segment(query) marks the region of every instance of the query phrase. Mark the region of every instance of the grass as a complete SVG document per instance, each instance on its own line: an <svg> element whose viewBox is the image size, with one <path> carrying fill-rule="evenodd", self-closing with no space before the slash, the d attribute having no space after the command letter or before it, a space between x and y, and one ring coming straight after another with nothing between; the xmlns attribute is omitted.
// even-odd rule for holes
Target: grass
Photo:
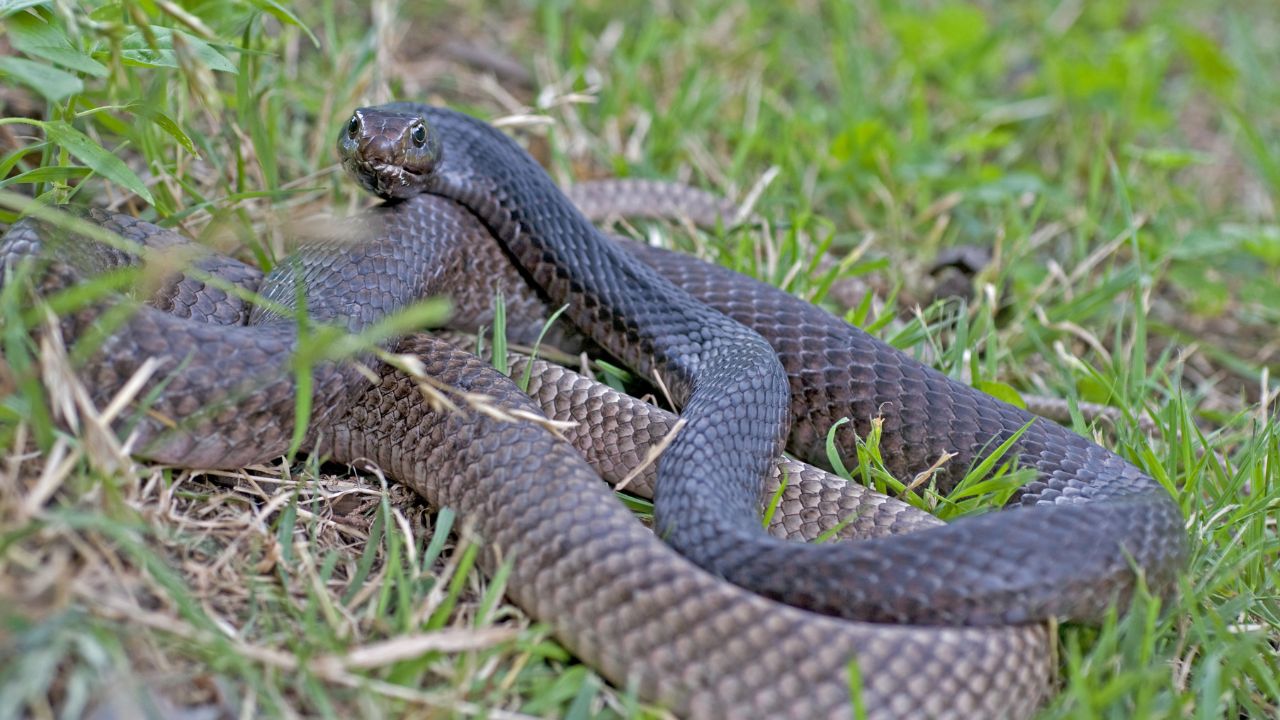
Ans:
<svg viewBox="0 0 1280 720"><path fill-rule="evenodd" d="M490 118L527 110L552 119L524 134L559 180L615 175L681 179L740 198L772 174L756 205L778 230L671 240L820 302L947 372L1001 394L1035 393L1112 404L1125 415L1113 429L1073 422L1178 491L1194 555L1174 606L1140 605L1103 627L1062 629L1062 691L1043 717L1270 717L1280 712L1280 429L1275 418L1280 310L1280 88L1280 9L1261 2L987 3L804 3L801 10L763 2L422 4L322 2L286 6L258 0L235 3L1 3L0 223L12 222L25 198L93 200L155 220L269 266L301 216L357 208L368 200L336 175L331 139L351 107L390 98L442 99ZM655 715L568 658L540 627L500 600L502 585L471 570L474 549L448 513L432 514L402 488L377 477L324 475L307 462L203 476L144 466L104 473L111 449L54 429L36 372L45 356L27 342L22 298L7 289L0 302L4 348L0 441L6 449L0 506L0 717L74 717L98 703L176 702L250 715ZM994 249L967 305L930 308L922 271L941 250L971 243ZM842 287L868 277L887 291L875 303L842 302Z"/></svg>

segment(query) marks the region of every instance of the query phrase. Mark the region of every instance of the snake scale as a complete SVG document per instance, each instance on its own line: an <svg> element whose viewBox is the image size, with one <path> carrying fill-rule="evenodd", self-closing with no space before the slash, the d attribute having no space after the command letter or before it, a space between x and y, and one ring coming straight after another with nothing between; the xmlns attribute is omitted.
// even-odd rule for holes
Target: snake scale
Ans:
<svg viewBox="0 0 1280 720"><path fill-rule="evenodd" d="M136 455L188 467L236 467L277 457L287 450L295 424L293 352L304 339L291 312L303 300L308 320L358 332L418 298L453 291L486 263L511 268L498 275L534 315L563 304L575 330L670 391L685 423L661 457L654 482L656 535L641 527L574 449L534 423L504 421L464 405L444 412L425 400L414 378L380 363L374 388L349 359L326 359L311 368L313 407L303 448L346 463L372 462L437 505L457 508L485 540L484 564L512 563L508 594L582 659L620 686L689 717L842 717L860 706L872 717L1025 717L1047 698L1053 672L1046 618L1096 620L1112 601L1126 602L1140 574L1156 592L1169 593L1186 554L1180 512L1163 487L1131 465L1083 438L949 379L836 319L767 285L674 253L618 243L599 232L514 141L481 121L443 108L395 103L357 111L339 135L339 153L365 186L390 200L332 238L310 241L265 277L221 255L197 255L193 272L172 277L149 306L120 295L61 315L58 330L71 339L110 326L80 371L98 403L112 397L149 357L160 361L145 411L129 420ZM889 471L906 478L953 451L936 476L944 491L1001 442L1013 438L1012 454L1037 473L1006 510L937 526L892 501L870 500L858 508L856 543L786 543L759 530L764 483L784 444L799 458L821 460L828 427L848 416L836 437L847 458L873 418L884 419L882 450ZM30 218L13 225L0 246L7 277L36 258L35 291L49 296L92 275L135 264L141 252L92 242ZM437 338L415 335L387 346L419 356L429 378L534 413L540 408L501 374ZM620 424L641 410L543 365L531 390L549 412ZM129 217L88 210L85 217L154 252L187 245L181 237ZM827 499L856 496L795 471L797 492ZM812 508L781 512L796 522L773 532L813 537ZM226 284L255 289L275 306L247 306ZM631 438L631 453L671 427L656 415L647 439Z"/></svg>

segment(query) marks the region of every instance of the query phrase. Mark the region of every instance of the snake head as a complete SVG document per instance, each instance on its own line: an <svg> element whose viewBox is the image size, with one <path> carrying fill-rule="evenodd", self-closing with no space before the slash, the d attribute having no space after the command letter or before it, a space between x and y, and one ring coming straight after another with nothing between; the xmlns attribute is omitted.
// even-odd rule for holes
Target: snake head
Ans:
<svg viewBox="0 0 1280 720"><path fill-rule="evenodd" d="M365 189L385 199L407 198L422 192L428 177L440 161L442 149L440 139L421 115L382 108L366 108L356 109L338 136L337 149L344 169Z"/></svg>

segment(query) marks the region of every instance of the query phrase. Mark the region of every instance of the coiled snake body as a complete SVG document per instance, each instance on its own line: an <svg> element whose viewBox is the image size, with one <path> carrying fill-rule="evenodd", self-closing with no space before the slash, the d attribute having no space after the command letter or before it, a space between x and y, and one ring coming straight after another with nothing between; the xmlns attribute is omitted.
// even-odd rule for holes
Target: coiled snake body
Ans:
<svg viewBox="0 0 1280 720"><path fill-rule="evenodd" d="M357 111L339 137L340 154L366 187L397 199L367 215L357 243L313 242L263 281L261 295L290 309L304 283L308 318L361 331L391 312L474 271L458 257L508 259L538 287L526 304L566 304L574 326L641 373L661 377L687 422L660 459L655 506L657 530L680 555L637 524L574 451L532 424L503 422L472 411L433 412L410 378L385 365L374 389L340 358L313 367L313 414L304 448L344 461L370 460L427 497L473 518L486 542L486 562L511 561L508 594L577 654L619 685L696 718L849 716L857 703L874 716L1021 717L1044 700L1052 673L1043 618L1096 619L1110 601L1127 601L1139 571L1155 590L1168 591L1185 555L1180 513L1163 488L1130 464L1074 434L955 382L812 307L725 270L649 248L623 248L598 232L514 141L475 119L437 107L395 104ZM202 467L243 465L281 455L293 432L295 377L289 358L300 340L295 320L243 306L232 293L181 275L156 307L136 307L93 355L82 372L97 399L109 398L148 356L160 358L164 384L137 422L138 454L162 462ZM1018 507L896 537L817 545L785 543L758 532L763 481L784 440L799 457L821 459L827 429L843 416L853 420L836 435L847 457L874 417L884 418L882 449L889 470L903 478L928 466L943 452L957 453L938 473L943 490L1003 442L1038 476L1015 496ZM31 255L49 259L37 280L46 295L90 273L133 263L134 256L97 243L71 242L41 223L25 221L12 228L0 249L6 268ZM531 401L499 374L436 339L414 336L397 347L421 355L430 377L532 411ZM182 244L163 230L119 216L91 213L89 218L151 248ZM209 255L195 267L249 288L258 282L252 269ZM77 338L127 299L64 315L60 330ZM909 517L893 506L871 503L859 510L870 518Z"/></svg>

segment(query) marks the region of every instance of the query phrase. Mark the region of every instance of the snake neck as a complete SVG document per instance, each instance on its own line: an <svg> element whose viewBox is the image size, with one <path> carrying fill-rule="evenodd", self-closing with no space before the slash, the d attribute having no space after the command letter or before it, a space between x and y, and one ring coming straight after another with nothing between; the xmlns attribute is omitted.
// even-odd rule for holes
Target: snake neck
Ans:
<svg viewBox="0 0 1280 720"><path fill-rule="evenodd" d="M445 140L444 156L427 182L427 191L462 203L484 223L520 267L540 285L555 305L568 305L568 317L590 337L636 371L660 383L677 406L688 423L668 449L660 465L659 506L693 507L695 513L682 513L678 527L659 518L659 528L679 535L694 527L717 525L712 515L731 517L730 525L757 525L762 479L787 434L789 394L786 374L771 347L759 335L698 301L617 246L580 213L535 160L506 135L479 120L441 108L413 105L396 108L420 113ZM720 478L714 497L689 500L687 491L707 478Z"/></svg>
<svg viewBox="0 0 1280 720"><path fill-rule="evenodd" d="M665 385L677 404L685 404L707 357L696 348L668 346L649 319L679 307L694 307L691 323L722 330L740 326L688 297L685 293L630 256L595 228L542 169L514 140L481 121L447 109L412 105L448 141L444 158L427 183L427 192L455 200L476 215L498 240L504 251L545 293L553 305L568 305L566 314L572 322L634 370L651 378L660 367Z"/></svg>

